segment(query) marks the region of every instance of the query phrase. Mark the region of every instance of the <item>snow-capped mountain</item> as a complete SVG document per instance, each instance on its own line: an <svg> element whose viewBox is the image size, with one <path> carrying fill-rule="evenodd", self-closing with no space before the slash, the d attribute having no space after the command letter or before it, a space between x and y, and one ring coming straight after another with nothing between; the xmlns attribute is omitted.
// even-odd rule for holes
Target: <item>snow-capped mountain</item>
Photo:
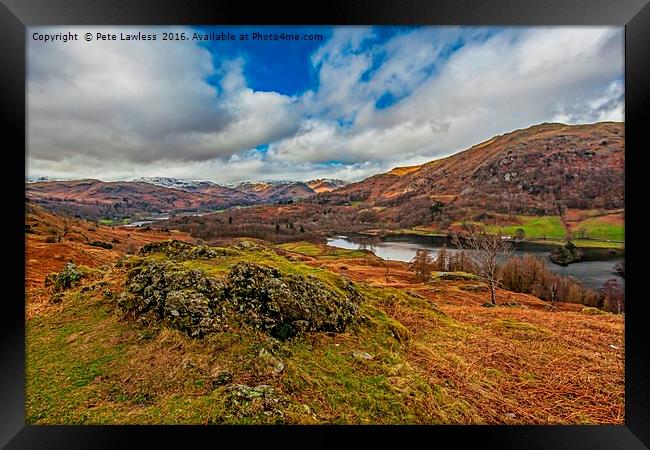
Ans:
<svg viewBox="0 0 650 450"><path fill-rule="evenodd" d="M210 181L200 180L187 180L168 177L141 177L131 181L136 182L141 182L169 188L174 188L189 191L194 191L198 189L203 189L211 187L218 187L218 184Z"/></svg>

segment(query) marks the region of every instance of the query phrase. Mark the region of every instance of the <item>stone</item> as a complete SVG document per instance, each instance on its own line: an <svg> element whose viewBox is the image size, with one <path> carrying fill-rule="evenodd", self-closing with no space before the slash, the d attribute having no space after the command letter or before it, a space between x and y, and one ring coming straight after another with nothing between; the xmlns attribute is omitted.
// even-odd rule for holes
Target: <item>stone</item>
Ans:
<svg viewBox="0 0 650 450"><path fill-rule="evenodd" d="M176 263L176 259L190 255L223 255L223 251L232 250L206 247L207 250L196 250L196 246L178 241L171 241L166 244L154 243L143 247L143 253L158 251L167 252L176 255L169 260L135 257L124 263L128 268L126 284L117 301L118 308L135 314L139 322L144 324L159 320L171 327L185 332L191 337L202 337L211 332L241 326L243 322L280 340L290 339L302 333L316 331L341 332L357 318L361 295L353 283L344 278L336 279L334 287L314 276L281 272L276 269L250 262L241 262L232 266L224 280L217 280L196 269L190 270Z"/></svg>
<svg viewBox="0 0 650 450"><path fill-rule="evenodd" d="M284 363L275 357L266 349L262 349L258 356L263 365L265 365L268 371L276 375L282 372L285 366Z"/></svg>
<svg viewBox="0 0 650 450"><path fill-rule="evenodd" d="M233 379L234 378L232 373L225 371L220 373L215 377L213 378L212 383L213 387L229 384Z"/></svg>
<svg viewBox="0 0 650 450"><path fill-rule="evenodd" d="M353 355L356 359L365 360L370 360L374 358L374 356L366 352L353 351Z"/></svg>
<svg viewBox="0 0 650 450"><path fill-rule="evenodd" d="M284 411L289 404L288 400L282 395L275 391L275 389L267 385L260 385L253 387L241 384L237 384L227 388L225 403L228 413L227 417L240 419L245 418L259 419L263 417L279 423L284 423Z"/></svg>

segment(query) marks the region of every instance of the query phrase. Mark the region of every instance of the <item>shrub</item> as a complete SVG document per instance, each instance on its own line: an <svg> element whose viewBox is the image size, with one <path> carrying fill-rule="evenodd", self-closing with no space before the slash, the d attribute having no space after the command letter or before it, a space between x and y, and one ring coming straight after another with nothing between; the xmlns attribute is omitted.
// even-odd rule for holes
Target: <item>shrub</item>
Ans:
<svg viewBox="0 0 650 450"><path fill-rule="evenodd" d="M75 285L82 278L82 274L73 262L68 262L62 272L49 274L45 279L45 286L53 286L55 291L56 292L68 289Z"/></svg>

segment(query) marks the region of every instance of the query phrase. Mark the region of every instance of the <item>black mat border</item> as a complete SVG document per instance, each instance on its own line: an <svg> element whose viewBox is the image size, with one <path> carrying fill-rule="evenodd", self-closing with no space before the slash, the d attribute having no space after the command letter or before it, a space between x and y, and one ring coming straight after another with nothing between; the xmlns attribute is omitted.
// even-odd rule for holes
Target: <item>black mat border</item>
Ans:
<svg viewBox="0 0 650 450"><path fill-rule="evenodd" d="M5 261L9 261L2 273L7 289L2 290L0 340L0 444L10 448L80 449L85 448L184 448L209 443L209 447L271 445L310 447L316 445L338 446L353 439L362 442L373 441L392 444L423 442L426 446L451 445L456 447L471 443L481 448L526 449L640 449L650 446L650 381L648 335L648 298L639 291L643 284L641 258L642 209L632 204L646 193L640 188L643 178L642 151L649 151L646 112L650 103L650 6L646 0L575 0L570 3L559 0L514 0L402 1L360 1L284 4L277 2L249 3L242 1L196 1L145 0L135 1L63 0L37 1L0 0L0 121L4 135L2 176L11 193L4 198L6 241ZM25 27L40 25L135 25L140 24L333 24L532 25L625 25L626 177L626 255L627 263L626 294L628 299L626 319L626 426L338 426L288 427L112 426L25 426L24 391L24 257L24 201L25 139Z"/></svg>

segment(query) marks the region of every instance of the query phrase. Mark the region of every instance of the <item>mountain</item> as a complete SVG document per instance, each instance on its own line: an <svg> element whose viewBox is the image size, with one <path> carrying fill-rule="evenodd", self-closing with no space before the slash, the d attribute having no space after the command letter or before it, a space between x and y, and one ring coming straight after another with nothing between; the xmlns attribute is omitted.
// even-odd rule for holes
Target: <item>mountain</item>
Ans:
<svg viewBox="0 0 650 450"><path fill-rule="evenodd" d="M37 177L33 176L29 176L27 177L26 178L26 183L44 182L53 181L61 181L68 180L70 179L58 178L51 177L45 176Z"/></svg>
<svg viewBox="0 0 650 450"><path fill-rule="evenodd" d="M314 191L318 193L327 192L331 191L348 184L346 181L335 179L316 179L305 182L308 186Z"/></svg>
<svg viewBox="0 0 650 450"><path fill-rule="evenodd" d="M141 178L134 179L133 182L147 183L163 187L180 189L191 192L209 189L216 187L220 187L220 185L210 181L185 180L167 177L139 177Z"/></svg>
<svg viewBox="0 0 650 450"><path fill-rule="evenodd" d="M105 217L130 217L136 214L150 214L171 213L179 211L193 211L225 208L237 205L251 205L258 202L254 196L226 187L214 184L192 192L172 187L166 187L144 182L130 182L126 181L106 182L94 179L83 180L39 182L26 185L26 196L35 203L55 212L95 219Z"/></svg>
<svg viewBox="0 0 650 450"><path fill-rule="evenodd" d="M277 202L282 201L295 200L313 195L316 191L303 182L287 181L279 181L261 182L249 181L237 184L233 187L237 190L257 196L260 201L265 202Z"/></svg>
<svg viewBox="0 0 650 450"><path fill-rule="evenodd" d="M622 123L604 122L590 125L568 125L556 123L546 123L500 135L451 156L417 166L401 167L342 187L332 192L319 194L314 200L322 204L342 204L360 201L364 206L382 208L380 216L400 221L409 215L416 222L431 221L438 211L447 212L447 221L472 219L474 214L496 213L507 214L556 215L567 209L598 209L611 210L624 207L624 128Z"/></svg>

